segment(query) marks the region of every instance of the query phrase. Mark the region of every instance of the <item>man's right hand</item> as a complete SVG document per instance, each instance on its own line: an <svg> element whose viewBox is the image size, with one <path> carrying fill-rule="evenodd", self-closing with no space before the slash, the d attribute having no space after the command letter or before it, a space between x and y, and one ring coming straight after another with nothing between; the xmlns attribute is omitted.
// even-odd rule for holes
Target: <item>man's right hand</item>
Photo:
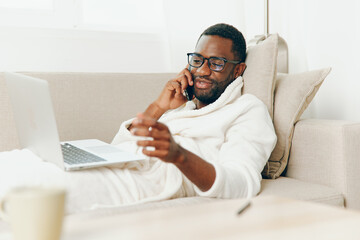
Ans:
<svg viewBox="0 0 360 240"><path fill-rule="evenodd" d="M143 114L148 117L155 118L153 119L158 119L167 111L171 109L175 109L179 107L183 104L187 102L187 98L182 94L189 85L191 86L194 84L191 74L187 68L183 69L173 80L168 81L157 100L150 104Z"/></svg>
<svg viewBox="0 0 360 240"><path fill-rule="evenodd" d="M187 98L185 97L183 93L188 86L192 86L193 85L193 81L192 76L188 69L186 68L185 68L173 79L167 82L167 83L157 100L154 102L157 106L166 111L171 109L175 109L179 107L183 104L187 102Z"/></svg>

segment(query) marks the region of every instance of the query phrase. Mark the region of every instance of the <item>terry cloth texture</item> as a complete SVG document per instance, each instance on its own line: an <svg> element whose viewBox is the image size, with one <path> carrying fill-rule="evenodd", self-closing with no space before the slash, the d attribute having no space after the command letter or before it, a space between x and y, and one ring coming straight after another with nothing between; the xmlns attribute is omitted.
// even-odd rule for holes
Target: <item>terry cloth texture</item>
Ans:
<svg viewBox="0 0 360 240"><path fill-rule="evenodd" d="M230 84L218 100L207 106L197 110L194 102L188 102L179 108L166 113L158 120L168 126L176 142L186 149L194 153L213 165L216 171L216 181L208 191L203 192L190 182L173 164L165 163L155 158L150 158L146 161L126 164L125 171L133 171L147 176L152 175L153 187L157 187L157 194L149 197L160 199L188 196L198 196L224 198L251 197L257 194L260 189L261 173L276 143L276 137L271 118L265 105L261 101L251 94L240 95L243 84L241 76ZM112 143L122 148L130 149L134 152L140 153L142 149L137 147L135 141L138 137L132 136L127 128L133 119L129 119L122 124L118 133ZM141 184L148 188L149 183L147 178L147 184Z"/></svg>

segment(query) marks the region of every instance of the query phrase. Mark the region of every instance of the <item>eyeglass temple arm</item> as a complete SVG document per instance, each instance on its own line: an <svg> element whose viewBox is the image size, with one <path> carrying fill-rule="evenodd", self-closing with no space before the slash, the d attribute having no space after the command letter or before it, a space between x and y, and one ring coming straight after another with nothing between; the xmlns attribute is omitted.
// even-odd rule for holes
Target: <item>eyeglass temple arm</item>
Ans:
<svg viewBox="0 0 360 240"><path fill-rule="evenodd" d="M236 64L241 63L241 61L237 61L225 60L228 62Z"/></svg>

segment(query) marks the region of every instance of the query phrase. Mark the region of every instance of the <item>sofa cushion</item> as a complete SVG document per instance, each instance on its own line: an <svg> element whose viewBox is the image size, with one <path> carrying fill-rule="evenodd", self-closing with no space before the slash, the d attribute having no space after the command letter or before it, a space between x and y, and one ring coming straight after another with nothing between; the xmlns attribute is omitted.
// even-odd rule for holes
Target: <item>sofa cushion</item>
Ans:
<svg viewBox="0 0 360 240"><path fill-rule="evenodd" d="M329 73L331 69L327 68L325 69L317 70L296 74L278 74L275 87L274 110L274 124L276 133L278 138L277 143L262 173L264 177L273 179L279 177L285 169L288 161L291 143L295 124L299 119L315 95L325 78Z"/></svg>
<svg viewBox="0 0 360 240"><path fill-rule="evenodd" d="M337 206L344 207L344 196L338 191L332 188L326 186L310 183L305 182L291 178L281 177L275 180L271 179L263 179L261 184L261 188L260 195L274 195L289 198L300 200L309 201L327 204Z"/></svg>
<svg viewBox="0 0 360 240"><path fill-rule="evenodd" d="M247 55L245 63L246 63L247 67L243 75L244 82L244 86L242 90L244 95L247 93L255 95L258 98L264 102L267 107L271 117L273 117L273 101L276 72L277 57L278 51L278 35L276 34L271 35L263 41L254 46L249 46L247 50Z"/></svg>

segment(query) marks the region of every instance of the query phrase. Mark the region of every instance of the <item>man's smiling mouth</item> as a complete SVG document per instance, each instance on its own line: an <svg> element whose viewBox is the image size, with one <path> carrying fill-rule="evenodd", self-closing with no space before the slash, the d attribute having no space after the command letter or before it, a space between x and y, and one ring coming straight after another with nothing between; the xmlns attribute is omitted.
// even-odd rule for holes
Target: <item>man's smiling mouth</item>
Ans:
<svg viewBox="0 0 360 240"><path fill-rule="evenodd" d="M201 78L196 78L195 81L195 87L199 89L206 89L211 87L212 83L212 81L203 79Z"/></svg>

